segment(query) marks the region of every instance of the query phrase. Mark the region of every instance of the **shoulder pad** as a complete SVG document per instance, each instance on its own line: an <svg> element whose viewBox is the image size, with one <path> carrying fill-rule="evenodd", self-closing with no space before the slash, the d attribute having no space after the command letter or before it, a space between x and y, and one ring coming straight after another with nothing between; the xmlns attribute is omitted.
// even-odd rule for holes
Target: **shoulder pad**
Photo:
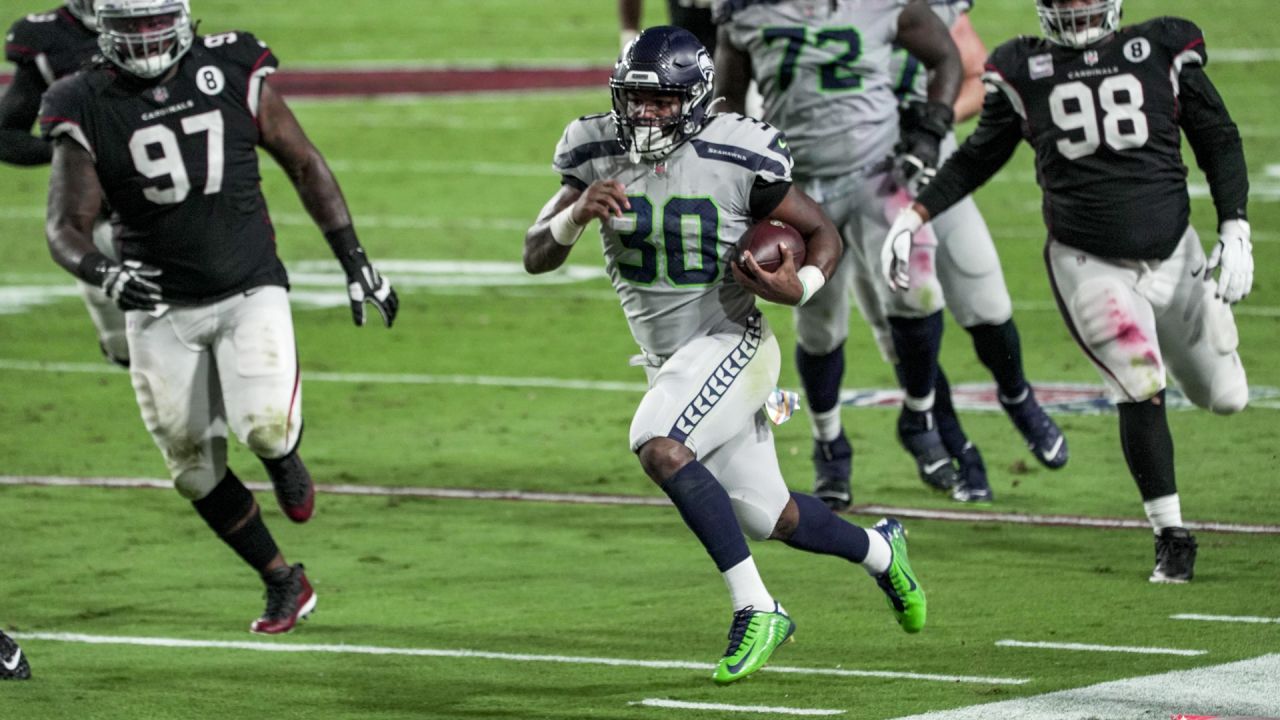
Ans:
<svg viewBox="0 0 1280 720"><path fill-rule="evenodd" d="M1207 63L1207 54L1202 30L1194 23L1182 18L1165 16L1152 19L1132 28L1148 36L1152 42L1164 46L1171 57L1176 58L1188 52L1199 55L1201 64Z"/></svg>
<svg viewBox="0 0 1280 720"><path fill-rule="evenodd" d="M611 113L601 113L581 117L568 124L557 146L553 162L553 169L562 175L571 174L578 176L579 172L590 160L600 157L626 154L617 136Z"/></svg>
<svg viewBox="0 0 1280 720"><path fill-rule="evenodd" d="M83 129L86 123L85 112L91 103L94 90L91 79L99 73L82 72L56 80L42 95L39 119L42 137L48 140L65 135L70 137L85 148L90 154L97 156Z"/></svg>
<svg viewBox="0 0 1280 720"><path fill-rule="evenodd" d="M265 72L270 72L278 67L279 61L269 47L251 33L243 31L231 31L205 36L198 36L195 40L196 45L212 55L231 64L244 68L250 74L256 73L264 68L271 68Z"/></svg>
<svg viewBox="0 0 1280 720"><path fill-rule="evenodd" d="M785 136L780 130L762 121L735 113L720 113L712 116L702 130L689 141L700 156L739 165L752 171L771 182L790 180L793 161Z"/></svg>
<svg viewBox="0 0 1280 720"><path fill-rule="evenodd" d="M5 58L12 63L32 62L36 55L49 52L57 44L59 39L65 31L64 20L59 8L45 12L29 14L19 19L12 24L5 38Z"/></svg>

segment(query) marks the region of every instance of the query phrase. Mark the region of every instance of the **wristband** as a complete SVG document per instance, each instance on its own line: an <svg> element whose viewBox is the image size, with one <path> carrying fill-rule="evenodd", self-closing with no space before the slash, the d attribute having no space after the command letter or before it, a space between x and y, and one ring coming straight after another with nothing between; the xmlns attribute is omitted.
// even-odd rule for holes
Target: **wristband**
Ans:
<svg viewBox="0 0 1280 720"><path fill-rule="evenodd" d="M826 277L818 267L814 265L805 265L799 269L796 276L800 279L803 289L802 297L796 305L804 305L823 287L826 281Z"/></svg>
<svg viewBox="0 0 1280 720"><path fill-rule="evenodd" d="M336 258L349 276L359 269L364 259L364 251L358 240L353 226L349 225L342 228L324 233L324 236Z"/></svg>
<svg viewBox="0 0 1280 720"><path fill-rule="evenodd" d="M105 255L97 250L84 254L75 273L80 279L93 286L100 288L105 279L108 268L114 263Z"/></svg>
<svg viewBox="0 0 1280 720"><path fill-rule="evenodd" d="M572 204L552 217L549 223L550 232L555 242L560 245L569 247L575 244L585 229L585 225L580 225L572 220Z"/></svg>

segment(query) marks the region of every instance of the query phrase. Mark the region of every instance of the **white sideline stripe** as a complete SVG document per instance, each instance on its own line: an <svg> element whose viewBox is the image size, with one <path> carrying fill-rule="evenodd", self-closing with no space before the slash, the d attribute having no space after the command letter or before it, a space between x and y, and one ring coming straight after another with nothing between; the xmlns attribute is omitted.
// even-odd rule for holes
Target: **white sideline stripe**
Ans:
<svg viewBox="0 0 1280 720"><path fill-rule="evenodd" d="M412 497L432 499L497 500L591 505L665 507L671 504L665 496L640 496L613 494L572 493L427 487L379 486L340 484L316 484L317 491L324 494L379 497ZM964 522L982 522L1026 525L1150 530L1148 522L1128 519L1056 515L1033 515L951 510L932 510L876 505L853 505L849 514ZM73 487L120 489L172 489L172 482L164 479L107 477L89 478L57 476L0 476L0 486ZM1241 534L1280 534L1280 525L1246 525L1226 523L1189 521L1185 523L1189 529ZM274 489L267 483L249 482L246 486L257 492L270 492Z"/></svg>
<svg viewBox="0 0 1280 720"><path fill-rule="evenodd" d="M578 380L552 378L417 374L351 373L314 372L303 371L305 381L346 383L433 385L465 385L522 388L533 388L641 393L648 389L644 383ZM70 363L25 361L0 359L0 370L97 374L119 374L125 371L103 363Z"/></svg>
<svg viewBox="0 0 1280 720"><path fill-rule="evenodd" d="M1226 49L1215 49L1211 54L1211 62L1222 63L1247 63L1280 61L1280 48L1228 48Z"/></svg>
<svg viewBox="0 0 1280 720"><path fill-rule="evenodd" d="M758 713L780 715L809 716L830 716L844 714L846 710L834 709L811 709L769 706L750 706L713 703L691 702L652 698L645 699L627 704L670 709L709 710L727 712Z"/></svg>
<svg viewBox="0 0 1280 720"><path fill-rule="evenodd" d="M996 646L1007 647L1048 649L1074 651L1124 653L1186 656L1196 656L1208 654L1208 650L1193 650L1169 648L1130 646L1115 646L1075 643L1045 642L1033 642L1005 639L994 642Z"/></svg>
<svg viewBox="0 0 1280 720"><path fill-rule="evenodd" d="M11 636L20 639L106 645L128 645L152 647L232 649L271 652L321 653L410 656L480 659L522 662L538 662L660 669L711 670L716 666L712 663L672 660L642 660L619 658L512 653L459 649L403 648L339 644L302 644L255 641L221 641L158 637L108 636L71 633L29 632L11 632ZM797 674L851 677L868 677L921 680L954 683L1017 685L1028 683L1030 679L953 675L937 675L905 672L848 670L829 668L765 667L764 670Z"/></svg>
<svg viewBox="0 0 1280 720"><path fill-rule="evenodd" d="M1221 717L1280 716L1275 680L1280 676L1280 654L1271 654L1242 661L1105 682L1087 686L998 702L925 713L897 720L991 720L995 718L1016 718L1020 720L1126 720L1176 717L1183 714L1197 714Z"/></svg>
<svg viewBox="0 0 1280 720"><path fill-rule="evenodd" d="M1280 624L1280 617L1238 616L1193 614L1189 613L1171 615L1169 619L1220 622L1247 623L1261 624L1274 623Z"/></svg>

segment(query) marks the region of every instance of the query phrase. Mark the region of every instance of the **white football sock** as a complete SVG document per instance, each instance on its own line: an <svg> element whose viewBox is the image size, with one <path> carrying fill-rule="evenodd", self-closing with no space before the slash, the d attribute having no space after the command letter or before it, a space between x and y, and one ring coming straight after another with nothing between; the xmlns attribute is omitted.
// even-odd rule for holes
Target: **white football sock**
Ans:
<svg viewBox="0 0 1280 720"><path fill-rule="evenodd" d="M731 600L735 612L751 606L758 610L773 611L775 602L763 583L752 557L748 557L722 574L731 596Z"/></svg>
<svg viewBox="0 0 1280 720"><path fill-rule="evenodd" d="M1183 527L1183 521L1180 508L1179 494L1175 493L1143 502L1143 506L1155 533L1159 534L1161 530L1171 527Z"/></svg>
<svg viewBox="0 0 1280 720"><path fill-rule="evenodd" d="M873 529L864 529L868 537L869 543L867 555L861 563L870 575L879 575L887 571L892 559L892 549L888 541L878 532Z"/></svg>
<svg viewBox="0 0 1280 720"><path fill-rule="evenodd" d="M842 429L841 416L841 408L838 403L833 409L818 413L810 411L809 415L814 438L823 442L830 442L836 439L840 434Z"/></svg>

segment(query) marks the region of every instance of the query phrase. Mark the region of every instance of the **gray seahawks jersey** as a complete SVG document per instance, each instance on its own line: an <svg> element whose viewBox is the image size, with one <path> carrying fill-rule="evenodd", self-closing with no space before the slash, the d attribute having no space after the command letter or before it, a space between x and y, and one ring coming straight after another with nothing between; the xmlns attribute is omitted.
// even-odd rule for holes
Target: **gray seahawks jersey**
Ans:
<svg viewBox="0 0 1280 720"><path fill-rule="evenodd" d="M781 0L773 2L743 2L739 0L723 8L720 16L728 30L731 44L750 55L753 74L764 100L764 119L786 131L796 162L796 178L842 175L876 163L890 155L898 136L897 105L888 71L899 15L908 0Z"/></svg>
<svg viewBox="0 0 1280 720"><path fill-rule="evenodd" d="M784 137L777 129L753 119L728 113L713 115L701 131L662 161L631 163L618 140L611 114L586 116L569 124L557 147L553 165L565 182L583 189L596 180L615 179L625 185L631 208L624 216L601 223L601 235L608 274L620 299L634 338L649 353L668 357L694 337L743 327L754 308L754 296L735 282L727 264L735 243L751 223L750 198L754 183L790 182L791 160Z"/></svg>
<svg viewBox="0 0 1280 720"><path fill-rule="evenodd" d="M901 100L926 100L927 96L928 73L923 64L904 49L896 48L891 61L890 74L893 79L895 93ZM928 0L932 10L936 13L947 27L952 27L962 16L970 11L974 4L973 0Z"/></svg>

